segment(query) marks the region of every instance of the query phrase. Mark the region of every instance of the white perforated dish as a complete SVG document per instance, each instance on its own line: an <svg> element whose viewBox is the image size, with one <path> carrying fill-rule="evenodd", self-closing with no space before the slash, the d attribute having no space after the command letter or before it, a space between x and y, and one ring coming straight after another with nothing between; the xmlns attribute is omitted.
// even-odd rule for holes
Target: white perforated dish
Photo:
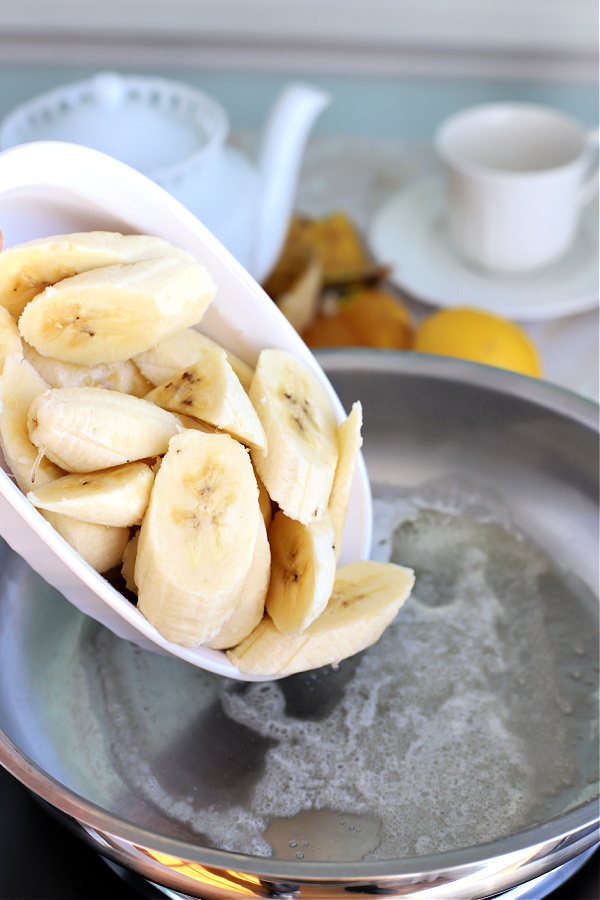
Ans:
<svg viewBox="0 0 600 900"><path fill-rule="evenodd" d="M42 236L90 230L105 230L156 235L190 251L210 270L218 286L218 293L202 322L202 330L252 364L265 346L290 350L311 367L329 391L340 419L345 413L330 384L311 352L257 283L191 213L154 182L120 162L95 150L63 142L34 142L0 152L0 225L6 247ZM244 680L265 680L242 676L222 652L206 648L186 649L166 641L135 607L77 555L21 493L6 472L6 464L0 452L0 535L29 565L79 609L99 621L116 634L147 649L170 653L215 673ZM372 514L370 488L362 457L356 471L340 563L368 557L371 547Z"/></svg>

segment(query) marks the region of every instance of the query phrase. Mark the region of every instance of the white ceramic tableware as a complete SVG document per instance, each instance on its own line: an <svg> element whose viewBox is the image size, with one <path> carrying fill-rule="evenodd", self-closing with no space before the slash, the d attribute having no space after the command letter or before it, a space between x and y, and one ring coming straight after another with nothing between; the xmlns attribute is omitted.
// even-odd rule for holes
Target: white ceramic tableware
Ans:
<svg viewBox="0 0 600 900"><path fill-rule="evenodd" d="M7 247L39 237L88 230L105 230L156 235L190 251L209 269L219 289L202 322L202 330L252 364L262 348L269 346L290 350L315 371L332 397L339 419L344 414L339 400L311 352L262 289L204 226L166 191L130 167L93 149L61 142L27 143L0 153L0 226ZM241 676L223 652L202 648L188 650L166 641L130 602L79 557L20 492L7 473L5 463L0 452L0 535L27 563L78 608L107 626L117 635L148 649L171 653L202 668L234 678ZM372 514L370 488L362 457L356 472L340 562L367 557L371 548Z"/></svg>
<svg viewBox="0 0 600 900"><path fill-rule="evenodd" d="M523 103L493 103L466 109L443 122L434 136L435 149L444 167L449 213L450 234L457 253L469 263L495 273L521 273L538 269L558 260L573 244L583 208L598 190L598 132L591 132L563 113L540 105Z"/></svg>
<svg viewBox="0 0 600 900"><path fill-rule="evenodd" d="M584 209L575 240L567 252L556 262L539 270L502 276L468 264L455 252L449 232L447 203L442 175L432 175L412 181L385 202L372 218L367 235L370 248L376 260L391 269L389 279L402 291L425 303L441 307L453 307L459 303L483 309L522 322L545 321L597 309L599 292L599 223L597 198Z"/></svg>
<svg viewBox="0 0 600 900"><path fill-rule="evenodd" d="M314 121L330 100L324 92L306 84L290 83L277 99L266 122L256 163L227 142L229 127L227 112L215 99L185 83L163 78L132 76L126 77L110 72L102 72L89 79L63 86L33 98L8 114L0 125L0 150L30 141L55 140L81 144L108 154L149 176L184 204L221 241L257 280L262 281L268 274L284 242L296 192L296 185L305 143Z"/></svg>

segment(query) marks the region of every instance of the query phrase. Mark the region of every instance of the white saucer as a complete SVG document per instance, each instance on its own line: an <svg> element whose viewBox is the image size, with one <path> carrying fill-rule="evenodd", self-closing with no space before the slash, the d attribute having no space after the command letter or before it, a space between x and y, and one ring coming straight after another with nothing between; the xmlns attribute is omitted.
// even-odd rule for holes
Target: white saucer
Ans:
<svg viewBox="0 0 600 900"><path fill-rule="evenodd" d="M590 310L597 306L599 293L598 274L598 202L591 203L585 209L576 242L561 260L549 267L531 274L507 277L489 275L470 267L457 258L452 248L448 232L443 181L441 176L432 176L413 182L388 201L373 218L368 235L369 244L377 261L392 268L390 281L416 299L442 307L465 305L478 307L516 320L527 321L549 319Z"/></svg>

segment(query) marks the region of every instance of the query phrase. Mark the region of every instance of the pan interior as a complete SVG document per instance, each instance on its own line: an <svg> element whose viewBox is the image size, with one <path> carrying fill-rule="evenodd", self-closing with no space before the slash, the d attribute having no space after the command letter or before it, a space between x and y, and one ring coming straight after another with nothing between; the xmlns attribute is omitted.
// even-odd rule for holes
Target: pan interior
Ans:
<svg viewBox="0 0 600 900"><path fill-rule="evenodd" d="M119 639L69 605L2 544L0 568L1 728L46 772L111 813L156 832L195 843L253 855L303 860L392 859L476 846L546 820L597 796L598 579L588 550L597 539L597 437L560 415L518 398L407 375L345 370L328 374L346 406L359 397L365 409L365 458L374 489L375 528L372 556L414 567L417 577L415 591L383 638L373 647L340 665L266 684L229 681Z"/></svg>

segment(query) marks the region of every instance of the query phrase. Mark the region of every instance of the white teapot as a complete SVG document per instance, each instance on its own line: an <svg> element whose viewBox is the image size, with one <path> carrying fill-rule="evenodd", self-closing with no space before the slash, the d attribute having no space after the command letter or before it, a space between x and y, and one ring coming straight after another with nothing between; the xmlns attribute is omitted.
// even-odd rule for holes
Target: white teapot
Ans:
<svg viewBox="0 0 600 900"><path fill-rule="evenodd" d="M88 80L49 91L12 111L0 124L0 150L37 140L65 141L95 148L148 175L186 206L211 231L259 282L265 278L274 264L284 242L296 192L296 184L306 140L316 118L330 100L326 94L310 86L296 83L286 88L276 102L266 124L256 165L226 142L229 130L228 114L214 99L184 84L159 78L125 77L105 71Z"/></svg>

